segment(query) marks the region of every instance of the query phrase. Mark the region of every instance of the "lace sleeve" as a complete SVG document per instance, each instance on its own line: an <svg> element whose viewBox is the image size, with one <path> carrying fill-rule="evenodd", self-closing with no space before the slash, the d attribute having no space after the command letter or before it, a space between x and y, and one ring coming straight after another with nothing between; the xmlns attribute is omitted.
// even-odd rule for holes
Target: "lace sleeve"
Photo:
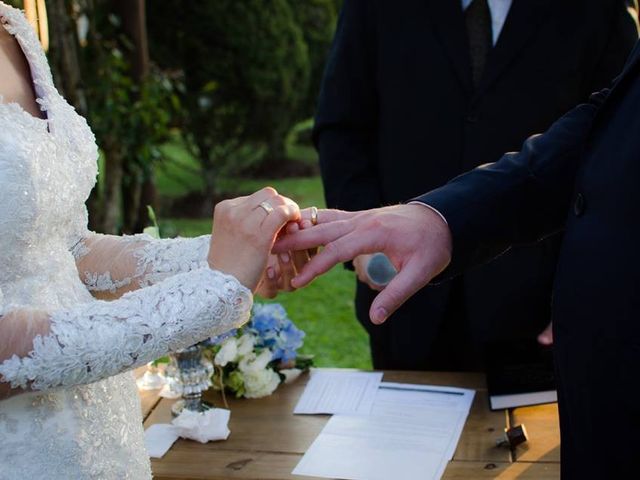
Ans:
<svg viewBox="0 0 640 480"><path fill-rule="evenodd" d="M183 348L241 325L248 320L252 301L251 292L232 277L213 270L208 267L173 276L158 284L123 295L120 299L108 302L97 300L63 311L54 312L37 319L37 315L27 312L0 317L0 362L0 385L9 383L12 389L44 390L65 386L90 383L144 364L177 349Z"/></svg>
<svg viewBox="0 0 640 480"><path fill-rule="evenodd" d="M114 298L125 292L155 284L173 275L208 266L207 261L210 239L209 235L188 239L184 238L157 240L147 235L121 236L104 235L91 233L86 235L73 246L72 251L76 260L81 278L87 287L98 298Z"/></svg>

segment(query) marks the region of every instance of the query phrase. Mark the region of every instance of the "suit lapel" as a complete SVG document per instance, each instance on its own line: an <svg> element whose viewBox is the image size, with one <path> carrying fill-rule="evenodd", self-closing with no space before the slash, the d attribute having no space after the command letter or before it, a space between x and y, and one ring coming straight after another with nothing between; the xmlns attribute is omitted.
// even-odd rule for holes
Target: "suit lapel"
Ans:
<svg viewBox="0 0 640 480"><path fill-rule="evenodd" d="M428 0L431 8L431 21L435 31L456 73L464 87L469 93L473 90L472 86L469 51L468 50L466 30L462 8L462 2L459 0Z"/></svg>
<svg viewBox="0 0 640 480"><path fill-rule="evenodd" d="M517 56L520 51L533 36L548 14L554 0L514 0L496 45L489 56L484 76L479 89L479 94L497 80L504 71Z"/></svg>

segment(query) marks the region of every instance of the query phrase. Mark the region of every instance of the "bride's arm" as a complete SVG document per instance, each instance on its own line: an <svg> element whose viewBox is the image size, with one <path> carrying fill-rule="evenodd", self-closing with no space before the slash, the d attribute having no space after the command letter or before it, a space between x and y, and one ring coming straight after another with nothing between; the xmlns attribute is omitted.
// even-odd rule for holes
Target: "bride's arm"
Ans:
<svg viewBox="0 0 640 480"><path fill-rule="evenodd" d="M0 398L14 395L27 390L45 390L73 385L90 383L144 364L177 349L183 348L241 325L248 320L252 301L251 291L242 285L232 276L205 267L190 272L179 274L151 287L131 292L112 302L92 301L67 310L49 313L40 311L22 310L9 312L0 318Z"/></svg>
<svg viewBox="0 0 640 480"><path fill-rule="evenodd" d="M175 274L188 272L206 266L210 240L210 234L190 239L184 238L158 240L146 235L123 236L103 235L86 231L77 237L72 249L81 279L94 296L101 299L111 299L116 298L129 291L155 284Z"/></svg>
<svg viewBox="0 0 640 480"><path fill-rule="evenodd" d="M109 302L97 300L56 312L24 311L0 311L0 395L7 397L29 390L43 390L93 382L143 364L176 349L182 348L240 325L247 320L252 302L251 292L255 290L267 264L267 259L278 233L287 222L300 220L300 213L296 204L267 188L249 196L223 202L217 205L214 220L215 236L211 238L206 266L172 276L154 285L126 293L121 298ZM271 209L259 207L268 202Z"/></svg>

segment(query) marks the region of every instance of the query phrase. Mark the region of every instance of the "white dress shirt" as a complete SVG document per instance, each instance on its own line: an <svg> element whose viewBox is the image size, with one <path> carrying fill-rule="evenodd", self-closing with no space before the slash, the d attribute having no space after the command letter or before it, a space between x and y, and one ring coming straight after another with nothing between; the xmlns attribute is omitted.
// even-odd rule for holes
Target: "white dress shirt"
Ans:
<svg viewBox="0 0 640 480"><path fill-rule="evenodd" d="M512 4L512 0L488 0L489 7L491 12L492 22L493 42L494 46L497 42ZM466 10L473 0L462 0L462 6L463 10Z"/></svg>

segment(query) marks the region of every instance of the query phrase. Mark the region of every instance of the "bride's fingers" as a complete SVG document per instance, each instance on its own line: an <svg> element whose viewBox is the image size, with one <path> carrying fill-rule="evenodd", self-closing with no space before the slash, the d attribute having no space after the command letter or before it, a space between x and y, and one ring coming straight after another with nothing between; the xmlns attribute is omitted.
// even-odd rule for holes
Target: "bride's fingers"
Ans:
<svg viewBox="0 0 640 480"><path fill-rule="evenodd" d="M308 263L310 259L310 255L307 250L298 251L292 252L293 261L296 271L296 272L300 272L304 266Z"/></svg>
<svg viewBox="0 0 640 480"><path fill-rule="evenodd" d="M245 198L250 204L254 205L258 205L262 202L273 198L274 197L278 196L278 192L273 187L267 186L257 191Z"/></svg>
<svg viewBox="0 0 640 480"><path fill-rule="evenodd" d="M265 298L273 298L277 296L279 289L280 291L279 285L281 278L280 268L277 256L270 254L264 274L256 292L259 295Z"/></svg>
<svg viewBox="0 0 640 480"><path fill-rule="evenodd" d="M287 204L277 206L273 208L273 211L269 212L263 220L259 228L273 242L279 231L289 222L294 222L299 220L300 212L296 204ZM285 253L282 251L278 253Z"/></svg>
<svg viewBox="0 0 640 480"><path fill-rule="evenodd" d="M289 292L295 290L290 281L296 276L296 272L293 259L290 253L285 252L278 255L279 263L281 274L281 279L280 290Z"/></svg>

